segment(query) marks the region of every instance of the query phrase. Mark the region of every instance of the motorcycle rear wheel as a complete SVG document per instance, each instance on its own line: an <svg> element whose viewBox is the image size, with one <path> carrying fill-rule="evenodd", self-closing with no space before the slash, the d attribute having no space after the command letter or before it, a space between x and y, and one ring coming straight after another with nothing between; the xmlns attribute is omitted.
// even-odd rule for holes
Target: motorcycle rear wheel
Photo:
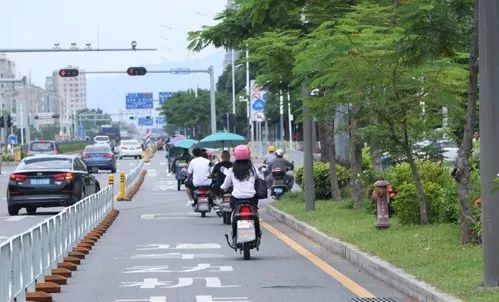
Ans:
<svg viewBox="0 0 499 302"><path fill-rule="evenodd" d="M206 217L206 212L201 212L201 217L204 217L202 218Z"/></svg>
<svg viewBox="0 0 499 302"><path fill-rule="evenodd" d="M243 244L243 254L244 260L250 260L251 258L250 248L250 244L247 242Z"/></svg>

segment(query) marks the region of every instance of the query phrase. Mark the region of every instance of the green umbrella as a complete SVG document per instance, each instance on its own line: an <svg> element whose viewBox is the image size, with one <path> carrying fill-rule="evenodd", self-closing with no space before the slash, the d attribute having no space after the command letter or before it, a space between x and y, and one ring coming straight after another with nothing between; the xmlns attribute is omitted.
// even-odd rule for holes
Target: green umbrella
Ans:
<svg viewBox="0 0 499 302"><path fill-rule="evenodd" d="M245 137L234 133L226 132L220 132L208 136L202 139L196 147L205 148L217 148L234 147L241 144L245 144L247 142Z"/></svg>
<svg viewBox="0 0 499 302"><path fill-rule="evenodd" d="M186 139L176 142L174 146L179 148L188 149L195 145L199 143L199 141L192 139Z"/></svg>

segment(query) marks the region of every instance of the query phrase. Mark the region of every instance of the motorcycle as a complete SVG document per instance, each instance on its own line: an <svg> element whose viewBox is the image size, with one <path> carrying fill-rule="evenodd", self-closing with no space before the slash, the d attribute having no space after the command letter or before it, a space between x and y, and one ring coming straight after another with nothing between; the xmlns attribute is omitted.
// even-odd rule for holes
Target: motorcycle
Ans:
<svg viewBox="0 0 499 302"><path fill-rule="evenodd" d="M237 204L232 214L232 229L231 240L229 240L229 234L225 235L228 245L237 252L238 250L243 253L244 260L251 260L251 249L255 249L259 250L261 239L260 223L259 222L258 209L249 202L241 202Z"/></svg>
<svg viewBox="0 0 499 302"><path fill-rule="evenodd" d="M231 224L231 218L232 214L231 203L232 195L229 193L224 193L222 197L221 202L219 206L220 207L219 212L224 224L229 225Z"/></svg>
<svg viewBox="0 0 499 302"><path fill-rule="evenodd" d="M288 190L288 187L286 183L286 171L282 169L278 168L276 168L271 171L273 180L271 188L271 195L273 199L278 199L284 195Z"/></svg>
<svg viewBox="0 0 499 302"><path fill-rule="evenodd" d="M177 190L179 191L181 190L181 186L185 181L187 179L188 173L187 169L188 167L188 163L185 161L180 161L176 163L175 168L175 177L177 181Z"/></svg>
<svg viewBox="0 0 499 302"><path fill-rule="evenodd" d="M192 205L194 212L199 213L201 213L201 217L206 217L206 213L211 212L211 211L213 204L210 189L209 187L199 187L194 190L194 204Z"/></svg>

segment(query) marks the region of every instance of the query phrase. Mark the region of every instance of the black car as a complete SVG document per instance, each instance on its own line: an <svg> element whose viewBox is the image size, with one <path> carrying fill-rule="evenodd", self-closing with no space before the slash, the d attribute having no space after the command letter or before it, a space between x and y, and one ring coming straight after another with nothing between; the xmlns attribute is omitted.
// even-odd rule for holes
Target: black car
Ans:
<svg viewBox="0 0 499 302"><path fill-rule="evenodd" d="M36 155L24 159L10 176L7 192L8 213L12 216L18 214L21 208L26 208L28 214L35 214L38 207L50 207L69 206L88 196L100 191L100 184L94 177L88 173L87 168L81 159L73 156L65 155Z"/></svg>

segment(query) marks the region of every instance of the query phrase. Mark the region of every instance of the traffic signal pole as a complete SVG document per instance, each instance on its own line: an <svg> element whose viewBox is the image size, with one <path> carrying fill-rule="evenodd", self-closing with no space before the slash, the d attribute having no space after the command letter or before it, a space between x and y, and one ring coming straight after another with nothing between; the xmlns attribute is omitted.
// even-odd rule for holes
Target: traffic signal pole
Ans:
<svg viewBox="0 0 499 302"><path fill-rule="evenodd" d="M205 73L209 74L210 78L210 104L211 126L211 130L212 134L217 133L216 116L216 105L215 84L214 69L212 65L207 69L182 69L180 72L178 69L162 70L151 70L153 71L148 70L144 75L149 73L170 74L180 74L201 73ZM127 73L127 71L83 71L80 73L89 74L118 74Z"/></svg>
<svg viewBox="0 0 499 302"><path fill-rule="evenodd" d="M499 160L497 156L499 148L499 106L496 99L499 94L499 62L496 57L499 52L499 3L495 0L479 0L479 48L480 58L479 62L480 78L480 158L482 224L483 228L482 237L482 244L484 256L484 287L499 287L499 218L499 190L494 182L499 172Z"/></svg>

